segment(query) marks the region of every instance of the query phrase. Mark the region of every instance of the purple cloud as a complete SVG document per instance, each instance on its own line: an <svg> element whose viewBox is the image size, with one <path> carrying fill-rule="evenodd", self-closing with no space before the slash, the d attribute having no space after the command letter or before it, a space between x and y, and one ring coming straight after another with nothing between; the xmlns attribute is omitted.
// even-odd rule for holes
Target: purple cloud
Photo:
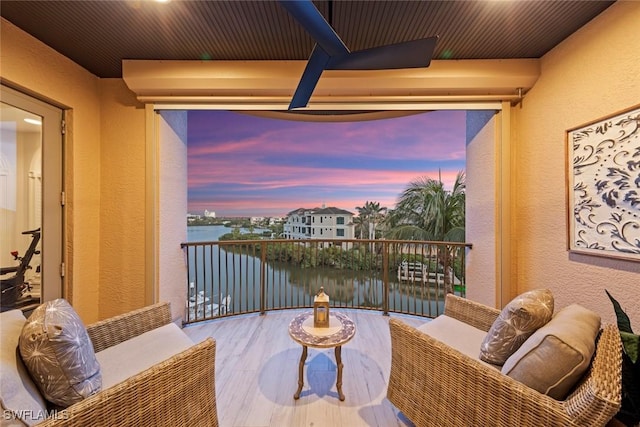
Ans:
<svg viewBox="0 0 640 427"><path fill-rule="evenodd" d="M457 173L465 168L465 127L466 113L462 111L438 111L397 118L364 122L318 123L269 119L222 111L190 111L189 115L188 164L189 211L215 210L220 216L263 216L280 215L299 207L312 207L324 204L352 210L368 201L376 201L392 209L398 196L410 182L421 176L437 177L440 169L443 182L450 188Z"/></svg>

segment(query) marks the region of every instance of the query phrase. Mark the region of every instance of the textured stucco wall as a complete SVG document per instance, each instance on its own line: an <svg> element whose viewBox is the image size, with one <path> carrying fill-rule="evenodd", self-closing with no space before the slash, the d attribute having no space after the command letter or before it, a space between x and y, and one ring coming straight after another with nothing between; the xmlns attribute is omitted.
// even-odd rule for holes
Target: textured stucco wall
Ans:
<svg viewBox="0 0 640 427"><path fill-rule="evenodd" d="M565 131L572 128L638 104L640 100L640 57L637 52L640 35L640 2L617 2L542 58L541 76L524 100L522 108L516 107L511 110L516 119L517 159L517 210L518 288L520 292L539 287L548 287L554 292L557 307L562 307L574 302L581 304L599 313L605 321L614 322L613 310L604 292L605 288L612 292L627 310L636 329L640 328L640 263L567 253L567 208L565 188Z"/></svg>
<svg viewBox="0 0 640 427"><path fill-rule="evenodd" d="M144 305L145 195L145 116L143 107L120 79L100 79L3 19L1 29L1 74L4 82L33 96L65 109L67 114L67 130L65 152L65 187L67 194L66 221L67 246L66 250L67 282L71 285L70 300L84 321L88 323Z"/></svg>
<svg viewBox="0 0 640 427"><path fill-rule="evenodd" d="M482 112L469 112L467 119L467 128L475 127L471 121L486 123L477 123L479 130L471 140L467 142L466 151L466 223L465 227L466 241L473 244L473 248L467 251L466 269L467 287L467 298L494 307L496 303L497 283L496 234L497 230L496 217L496 161L497 157L496 148L496 119L493 112ZM487 122L486 118L490 113L492 117Z"/></svg>
<svg viewBox="0 0 640 427"><path fill-rule="evenodd" d="M184 317L187 288L187 271L184 254L179 245L187 240L186 220L187 200L187 111L167 111L161 113L158 121L160 174L159 179L159 235L158 296L160 301L170 301L172 310L172 318Z"/></svg>
<svg viewBox="0 0 640 427"><path fill-rule="evenodd" d="M99 243L100 257L100 285L99 314L100 318L107 318L145 305L145 170L145 113L144 104L139 103L121 79L102 79L100 83L101 89L101 180L100 239Z"/></svg>
<svg viewBox="0 0 640 427"><path fill-rule="evenodd" d="M98 249L100 236L100 129L101 125L100 80L86 70L24 32L3 18L0 24L0 73L4 83L67 110L67 134L65 152L65 186L67 193L66 221L67 247L67 283L73 283L72 303L85 322L90 322L98 319L99 281L100 254Z"/></svg>

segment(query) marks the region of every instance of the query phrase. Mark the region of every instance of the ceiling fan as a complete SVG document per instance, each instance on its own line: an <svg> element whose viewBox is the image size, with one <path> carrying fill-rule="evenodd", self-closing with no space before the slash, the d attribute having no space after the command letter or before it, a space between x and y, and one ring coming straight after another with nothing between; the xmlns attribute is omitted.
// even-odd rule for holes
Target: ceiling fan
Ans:
<svg viewBox="0 0 640 427"><path fill-rule="evenodd" d="M324 70L376 70L429 67L437 40L437 36L365 49L353 52L349 50L327 21L310 0L280 0L279 2L308 33L314 39L316 43L289 106L289 110L307 106L310 98L321 75Z"/></svg>

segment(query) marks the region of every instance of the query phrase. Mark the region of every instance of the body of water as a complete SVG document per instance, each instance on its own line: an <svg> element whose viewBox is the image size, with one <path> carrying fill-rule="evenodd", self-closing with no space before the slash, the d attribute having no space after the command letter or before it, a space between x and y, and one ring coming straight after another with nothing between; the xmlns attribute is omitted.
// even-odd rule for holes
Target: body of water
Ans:
<svg viewBox="0 0 640 427"><path fill-rule="evenodd" d="M264 302L266 310L294 307L312 307L313 298L321 286L330 297L332 306L341 307L364 307L381 310L383 302L384 284L378 272L337 269L327 267L303 268L292 263L278 262L267 262L264 269L265 279L265 297ZM246 254L233 253L219 248L216 244L189 248L189 282L194 284L192 295L202 291L209 300L216 303L228 296L232 297L230 311L237 312L252 312L260 310L260 277L262 273L262 263L258 257ZM399 283L394 274L389 274L390 278L389 311L408 312L434 316L442 312L443 303L434 296L425 294L411 285ZM188 230L188 242L209 242L216 241L224 234L232 232L232 228L221 226L190 226ZM249 233L248 229L240 229L241 233ZM254 233L261 233L261 229L254 229Z"/></svg>
<svg viewBox="0 0 640 427"><path fill-rule="evenodd" d="M233 232L234 228L223 226L225 225L214 225L210 226L191 226L187 227L187 242L203 242L218 241L222 235ZM271 231L267 229L256 228L252 231L256 234L260 234L264 231ZM240 228L240 234L248 234L251 230L244 228Z"/></svg>

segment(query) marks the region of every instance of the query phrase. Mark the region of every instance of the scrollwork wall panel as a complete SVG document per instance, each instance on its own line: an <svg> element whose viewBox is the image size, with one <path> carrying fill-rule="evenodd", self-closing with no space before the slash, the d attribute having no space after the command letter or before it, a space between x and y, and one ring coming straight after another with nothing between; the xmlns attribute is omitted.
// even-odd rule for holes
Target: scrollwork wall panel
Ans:
<svg viewBox="0 0 640 427"><path fill-rule="evenodd" d="M640 106L630 110L567 132L568 156L568 165L569 250L607 256L620 257L640 260Z"/></svg>

